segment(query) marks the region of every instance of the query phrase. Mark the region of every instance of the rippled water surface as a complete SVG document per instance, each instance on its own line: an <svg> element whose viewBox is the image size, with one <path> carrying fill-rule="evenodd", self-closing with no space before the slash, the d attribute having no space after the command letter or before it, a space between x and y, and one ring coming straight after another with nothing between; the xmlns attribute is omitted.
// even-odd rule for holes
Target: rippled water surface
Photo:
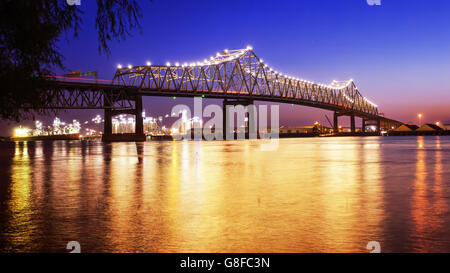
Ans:
<svg viewBox="0 0 450 273"><path fill-rule="evenodd" d="M115 143L69 141L14 143L0 143L0 251L29 252L64 252L68 241L80 241L82 252L331 252L367 252L366 245L369 241L380 241L382 252L450 251L450 137L380 137L350 138L324 138L282 139L275 151L262 151L259 141L206 142L202 141L176 142Z"/></svg>

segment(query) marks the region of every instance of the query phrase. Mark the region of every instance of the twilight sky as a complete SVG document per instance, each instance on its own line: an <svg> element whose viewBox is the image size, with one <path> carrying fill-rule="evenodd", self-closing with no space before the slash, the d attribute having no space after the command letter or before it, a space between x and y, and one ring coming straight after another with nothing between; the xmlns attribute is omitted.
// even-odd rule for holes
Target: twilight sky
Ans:
<svg viewBox="0 0 450 273"><path fill-rule="evenodd" d="M450 0L381 0L381 6L369 6L365 0L313 0L291 1L240 0L230 1L206 0L202 1L166 0L140 1L143 12L142 33L137 32L125 41L111 43L111 56L98 55L96 32L94 28L95 1L81 0L80 8L84 10L84 20L79 38L61 39L61 49L65 57L65 65L71 70L98 71L100 79L112 79L117 64L128 65L144 64L148 60L155 64L163 64L168 61L181 63L202 60L224 49L237 49L252 45L256 54L272 67L283 73L322 83L328 83L334 80L354 79L363 95L378 105L381 112L392 118L406 122L418 122L417 113L423 113L425 122L450 122ZM326 124L325 113L331 118L331 112L298 106L282 105L280 109L280 124L285 125L307 125L318 119ZM193 99L179 99L148 97L143 100L147 112L154 116L166 114L175 103L190 103ZM58 116L68 120L77 119L83 121L102 111L69 111ZM0 122L0 135L9 135L12 127L17 125ZM41 118L45 123L53 118ZM222 104L217 99L211 102Z"/></svg>

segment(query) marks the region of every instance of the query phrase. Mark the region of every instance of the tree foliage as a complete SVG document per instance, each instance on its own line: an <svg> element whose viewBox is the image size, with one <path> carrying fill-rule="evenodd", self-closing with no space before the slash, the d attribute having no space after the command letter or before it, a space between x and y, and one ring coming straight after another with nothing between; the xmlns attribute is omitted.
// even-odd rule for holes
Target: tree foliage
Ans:
<svg viewBox="0 0 450 273"><path fill-rule="evenodd" d="M1 0L0 6L0 118L18 121L24 118L45 113L40 107L45 104L44 97L38 88L50 80L45 75L52 75L56 68L64 68L62 55L58 47L58 43L64 34L77 36L81 22L82 11L79 6L69 4L63 0ZM98 48L99 52L109 54L109 43L113 40L122 40L129 36L132 29L140 29L139 21L142 16L136 0L97 0L96 26L99 44Z"/></svg>

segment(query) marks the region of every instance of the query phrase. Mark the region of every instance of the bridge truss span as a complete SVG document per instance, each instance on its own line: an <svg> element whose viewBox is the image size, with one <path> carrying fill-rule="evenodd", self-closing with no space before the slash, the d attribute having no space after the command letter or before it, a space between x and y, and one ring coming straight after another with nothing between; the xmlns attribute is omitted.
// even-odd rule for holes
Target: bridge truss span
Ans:
<svg viewBox="0 0 450 273"><path fill-rule="evenodd" d="M233 50L226 50L200 62L179 64L151 65L119 67L116 71L113 81L114 85L137 87L143 94L158 92L158 95L183 96L203 95L218 98L244 98L256 100L293 103L342 112L351 112L359 116L379 116L378 107L363 96L358 90L353 80L339 82L335 81L328 85L320 84L282 74L266 65L253 51L250 46L245 49Z"/></svg>
<svg viewBox="0 0 450 273"><path fill-rule="evenodd" d="M41 93L47 105L43 105L39 108L60 109L102 109L129 110L134 109L137 91L137 88L119 88L110 84L97 84L77 82L49 81Z"/></svg>

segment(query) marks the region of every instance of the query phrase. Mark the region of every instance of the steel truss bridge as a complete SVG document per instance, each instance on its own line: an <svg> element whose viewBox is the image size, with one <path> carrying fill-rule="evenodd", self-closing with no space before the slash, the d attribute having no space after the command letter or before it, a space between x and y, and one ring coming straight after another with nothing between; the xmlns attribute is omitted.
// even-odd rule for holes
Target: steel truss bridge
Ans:
<svg viewBox="0 0 450 273"><path fill-rule="evenodd" d="M338 116L347 116L351 117L351 130L355 133L355 116L363 119L363 132L366 124L374 124L378 129L396 127L403 123L384 117L379 111L377 106L361 94L353 80L343 81L334 81L329 85L314 83L309 81L286 75L272 69L256 55L251 47L238 50L225 50L201 62L154 65L147 63L145 65L124 67L118 66L112 82L94 83L86 83L80 78L72 78L68 81L59 77L45 91L47 104L42 108L63 109L105 109L105 136L111 135L111 119L113 115L124 113L134 114L136 118L136 132L142 132L142 96L200 97L224 99L224 106L228 104L252 104L254 100L261 101L296 104L334 111L334 130L338 130Z"/></svg>

